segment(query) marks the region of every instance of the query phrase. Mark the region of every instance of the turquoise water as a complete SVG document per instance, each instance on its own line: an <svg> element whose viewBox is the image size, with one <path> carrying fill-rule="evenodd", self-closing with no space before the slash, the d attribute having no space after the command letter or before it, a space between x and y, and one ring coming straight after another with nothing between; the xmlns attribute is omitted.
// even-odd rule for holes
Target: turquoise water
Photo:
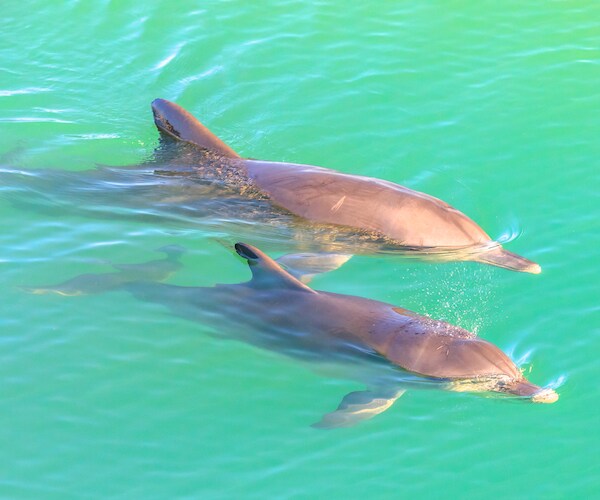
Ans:
<svg viewBox="0 0 600 500"><path fill-rule="evenodd" d="M152 155L158 140L148 103L161 96L185 106L243 156L311 164L387 179L444 199L476 220L492 237L508 241L507 248L540 263L544 272L536 277L470 263L433 264L385 256L357 256L339 270L314 279L314 288L383 300L463 326L500 346L516 360L533 383L555 387L561 398L555 405L538 405L438 391L409 391L389 411L355 428L326 432L309 427L360 384L319 374L287 358L242 343L217 339L208 325L195 323L121 292L79 297L27 294L19 287L59 282L80 274L111 272L110 262L135 263L157 258L156 248L176 243L189 249L171 283L198 286L246 281L250 273L222 244L253 236L251 228L185 216L154 220L127 199L109 216L103 191L90 190L89 199L62 200L60 185L19 192L0 184L2 299L0 307L0 496L6 498L293 498L514 497L587 498L599 493L598 366L600 327L598 318L600 99L600 8L594 2L553 2L525 5L520 2L389 2L374 6L341 2L19 2L7 0L0 23L0 168L83 171L99 165L137 165ZM264 238L263 250L277 255L281 246ZM27 207L28 195L46 195L44 203ZM86 208L99 205L102 213L90 214Z"/></svg>

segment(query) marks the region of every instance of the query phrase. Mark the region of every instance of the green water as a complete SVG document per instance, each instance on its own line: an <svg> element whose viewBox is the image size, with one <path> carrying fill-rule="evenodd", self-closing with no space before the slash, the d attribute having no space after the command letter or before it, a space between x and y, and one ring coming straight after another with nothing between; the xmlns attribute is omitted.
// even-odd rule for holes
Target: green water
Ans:
<svg viewBox="0 0 600 500"><path fill-rule="evenodd" d="M156 258L155 249L175 242L189 249L171 283L196 286L247 280L249 272L218 240L236 241L232 227L178 220L150 223L142 217L90 217L75 204L55 215L52 191L45 211L9 202L8 189L0 184L0 266L3 290L0 308L0 498L495 498L588 498L599 495L599 308L600 8L596 2L377 2L235 2L77 1L51 2L6 0L0 21L0 168L84 171L98 164L123 165L139 163L152 154L157 138L148 103L160 96L187 107L240 154L255 158L308 163L391 180L442 198L475 219L493 237L508 241L507 248L540 263L544 272L536 277L470 263L431 264L388 257L361 256L313 283L316 288L379 299L456 323L499 345L517 361L533 383L555 387L561 398L555 405L537 405L438 391L409 391L389 411L355 428L326 432L309 427L359 384L321 376L289 359L240 343L215 339L207 325L193 323L120 292L80 297L26 294L19 286L55 283L82 273L110 272L109 262L134 263ZM90 206L103 194L90 192Z"/></svg>

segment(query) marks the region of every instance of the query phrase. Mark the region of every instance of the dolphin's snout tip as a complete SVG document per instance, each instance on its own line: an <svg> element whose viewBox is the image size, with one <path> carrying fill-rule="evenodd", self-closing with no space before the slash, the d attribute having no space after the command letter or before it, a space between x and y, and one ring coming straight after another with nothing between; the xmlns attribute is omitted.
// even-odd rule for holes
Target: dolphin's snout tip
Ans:
<svg viewBox="0 0 600 500"><path fill-rule="evenodd" d="M559 396L553 389L549 388L545 388L538 392L532 396L531 401L535 403L543 403L547 404L556 402L559 398Z"/></svg>
<svg viewBox="0 0 600 500"><path fill-rule="evenodd" d="M525 270L528 272L532 274L540 274L542 271L542 269L540 265L536 263L531 263L531 265Z"/></svg>

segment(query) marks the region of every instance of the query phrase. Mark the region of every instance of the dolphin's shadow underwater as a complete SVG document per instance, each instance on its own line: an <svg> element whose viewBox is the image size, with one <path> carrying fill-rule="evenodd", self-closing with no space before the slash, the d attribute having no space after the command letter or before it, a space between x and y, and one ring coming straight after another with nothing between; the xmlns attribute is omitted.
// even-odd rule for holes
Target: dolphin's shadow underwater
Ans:
<svg viewBox="0 0 600 500"><path fill-rule="evenodd" d="M439 199L384 180L346 174L315 166L253 160L242 158L181 107L162 98L152 102L155 123L161 133L161 144L152 160L141 165L121 168L103 167L83 172L0 169L0 194L23 206L36 206L46 213L71 206L78 215L82 213L113 218L133 217L139 220L168 220L188 224L204 223L208 229L228 227L235 239L252 237L253 241L278 241L292 247L294 252L330 252L347 257L351 254L393 253L438 261L474 261L523 272L540 273L539 265L504 249L467 216Z"/></svg>
<svg viewBox="0 0 600 500"><path fill-rule="evenodd" d="M313 290L286 271L282 266L255 247L238 242L234 249L248 262L252 275L250 281L238 284L223 284L210 287L186 287L159 283L179 268L180 247L164 247L165 258L137 265L116 266L115 273L81 275L58 285L30 288L30 292L75 295L124 290L143 300L161 304L185 318L213 326L217 336L231 338L311 363L315 368L336 365L342 375L366 384L367 390L346 394L336 411L327 414L314 426L323 428L348 427L386 411L407 388L431 387L460 392L492 392L512 396L539 403L554 403L558 398L556 391L530 383L510 358L494 345L459 327L381 302L359 297Z"/></svg>

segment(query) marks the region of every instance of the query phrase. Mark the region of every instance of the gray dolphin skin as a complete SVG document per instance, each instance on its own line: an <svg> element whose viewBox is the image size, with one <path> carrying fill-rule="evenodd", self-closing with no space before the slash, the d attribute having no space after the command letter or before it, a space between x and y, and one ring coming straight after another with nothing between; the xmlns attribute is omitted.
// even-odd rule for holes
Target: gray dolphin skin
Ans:
<svg viewBox="0 0 600 500"><path fill-rule="evenodd" d="M101 275L82 275L58 285L28 289L35 293L58 293L64 295L77 295L124 289L140 299L160 304L188 319L212 325L217 335L238 340L308 362L317 370L336 366L339 373L365 384L368 389L347 394L337 409L325 415L314 427L330 428L351 426L385 411L408 388L435 388L463 392L491 392L515 396L537 403L554 403L559 397L552 388L542 388L527 381L517 366L498 347L466 330L386 303L359 297L314 290L294 277L275 261L255 247L238 242L234 249L249 265L253 277L247 282L236 284L222 284L211 287L183 287L158 282L177 269L178 247L162 249L167 258L137 265L115 266L118 272Z"/></svg>
<svg viewBox="0 0 600 500"><path fill-rule="evenodd" d="M251 196L266 198L276 207L315 224L327 224L350 228L362 234L385 241L387 248L415 252L443 260L470 260L517 271L536 274L542 272L539 265L504 249L490 238L475 222L456 209L436 198L384 180L342 173L315 166L244 159L211 132L187 111L175 103L162 99L155 99L152 104L155 123L161 132L179 141L191 144L210 152L214 158L200 167L203 174L212 169L211 175L224 178L234 187Z"/></svg>

